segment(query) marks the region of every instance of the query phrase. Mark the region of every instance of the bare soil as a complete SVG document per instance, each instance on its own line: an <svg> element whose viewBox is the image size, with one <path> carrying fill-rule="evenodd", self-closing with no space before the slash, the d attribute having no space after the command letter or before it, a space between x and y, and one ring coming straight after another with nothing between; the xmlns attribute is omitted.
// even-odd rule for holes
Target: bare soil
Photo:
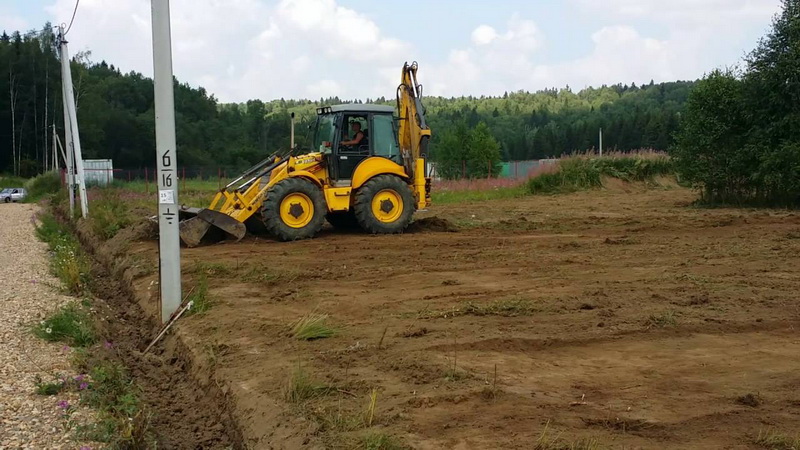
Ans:
<svg viewBox="0 0 800 450"><path fill-rule="evenodd" d="M182 250L186 291L205 277L215 304L207 313L183 318L177 329L193 359L192 370L202 385L217 385L227 396L247 448L319 448L358 447L366 431L386 433L411 448L567 448L582 441L589 448L759 448L754 440L765 429L790 435L800 430L800 302L800 214L782 210L706 209L693 206L694 193L678 188L652 190L622 184L606 190L563 195L432 207L412 232L391 237L326 231L316 239L289 243L251 236L242 241ZM156 243L148 240L132 244L126 253L138 270L132 282L146 311L157 311ZM298 342L287 334L291 323L310 312L327 313L339 333L332 338ZM285 391L298 365L332 390L301 404L286 402ZM378 397L370 431L362 419L374 388Z"/></svg>

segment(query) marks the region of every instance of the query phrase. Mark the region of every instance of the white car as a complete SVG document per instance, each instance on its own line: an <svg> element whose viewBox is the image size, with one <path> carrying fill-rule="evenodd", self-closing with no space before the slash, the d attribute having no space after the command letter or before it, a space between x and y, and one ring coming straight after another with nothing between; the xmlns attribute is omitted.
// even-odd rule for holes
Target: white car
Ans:
<svg viewBox="0 0 800 450"><path fill-rule="evenodd" d="M11 202L17 202L22 200L26 197L27 193L24 188L7 188L0 191L0 202L10 203Z"/></svg>

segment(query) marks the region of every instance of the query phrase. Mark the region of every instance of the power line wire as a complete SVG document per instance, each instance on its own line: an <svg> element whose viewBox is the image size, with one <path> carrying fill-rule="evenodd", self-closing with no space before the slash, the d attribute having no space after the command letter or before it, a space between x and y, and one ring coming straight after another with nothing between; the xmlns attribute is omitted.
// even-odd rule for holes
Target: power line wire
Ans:
<svg viewBox="0 0 800 450"><path fill-rule="evenodd" d="M64 37L70 30L72 25L75 18L78 7L80 0L76 0L76 4L73 12L72 17L68 26L65 32L64 33Z"/></svg>

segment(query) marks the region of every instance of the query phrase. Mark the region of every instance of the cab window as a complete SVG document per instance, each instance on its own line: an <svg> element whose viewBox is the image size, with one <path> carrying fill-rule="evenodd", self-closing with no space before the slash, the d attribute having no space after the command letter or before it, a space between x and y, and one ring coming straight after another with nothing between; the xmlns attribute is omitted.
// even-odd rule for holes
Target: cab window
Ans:
<svg viewBox="0 0 800 450"><path fill-rule="evenodd" d="M331 114L318 116L318 118L314 142L314 149L321 152L331 151L329 147L325 147L324 143L331 143L334 139L335 126L334 128L335 117L332 113Z"/></svg>
<svg viewBox="0 0 800 450"><path fill-rule="evenodd" d="M394 159L399 156L399 150L396 138L395 139L394 121L392 116L387 114L373 116L372 139L372 143L374 151L374 155Z"/></svg>

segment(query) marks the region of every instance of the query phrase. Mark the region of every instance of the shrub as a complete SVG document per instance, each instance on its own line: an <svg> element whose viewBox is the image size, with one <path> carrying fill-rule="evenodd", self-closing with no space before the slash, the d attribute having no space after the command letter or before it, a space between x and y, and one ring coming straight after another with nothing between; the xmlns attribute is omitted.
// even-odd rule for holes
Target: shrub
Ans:
<svg viewBox="0 0 800 450"><path fill-rule="evenodd" d="M673 173L673 163L666 154L654 153L616 154L604 157L595 157L591 155L573 155L560 159L555 171L548 171L535 176L528 181L527 187L530 194L546 194L571 192L602 187L603 177L611 177L629 181L647 181L659 175L668 175Z"/></svg>
<svg viewBox="0 0 800 450"><path fill-rule="evenodd" d="M25 187L28 191L27 202L35 202L49 195L57 193L62 188L61 179L59 173L55 171L51 171L36 176L25 183Z"/></svg>

